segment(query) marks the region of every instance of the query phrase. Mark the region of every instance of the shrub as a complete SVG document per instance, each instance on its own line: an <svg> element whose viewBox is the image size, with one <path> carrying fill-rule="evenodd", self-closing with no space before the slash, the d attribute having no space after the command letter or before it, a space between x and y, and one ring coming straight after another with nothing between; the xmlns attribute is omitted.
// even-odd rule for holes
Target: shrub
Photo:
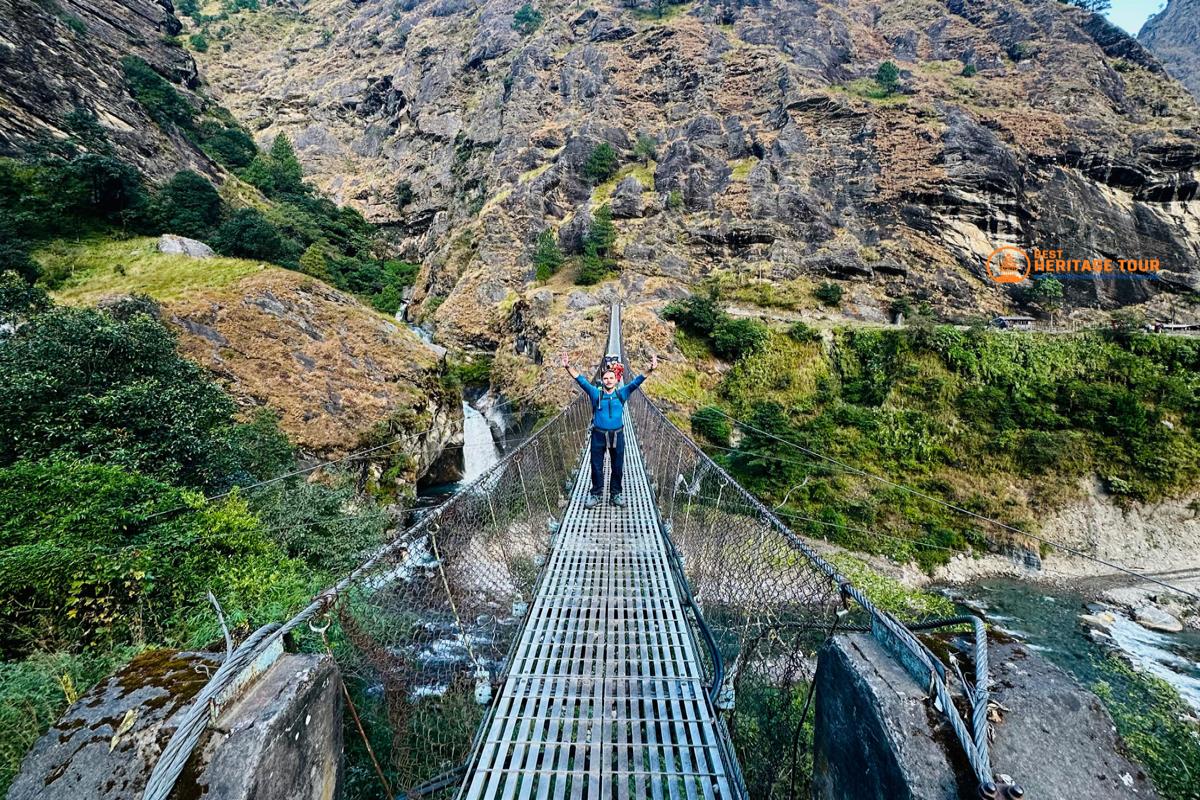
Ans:
<svg viewBox="0 0 1200 800"><path fill-rule="evenodd" d="M822 337L820 331L802 321L797 321L790 326L788 330L788 335L797 342L804 343L810 343L820 341Z"/></svg>
<svg viewBox="0 0 1200 800"><path fill-rule="evenodd" d="M256 209L249 208L239 210L223 223L216 232L212 242L214 249L225 255L277 262L286 254L284 243L277 228Z"/></svg>
<svg viewBox="0 0 1200 800"><path fill-rule="evenodd" d="M197 52L203 53L207 52L209 46L207 40L204 35L200 33L196 33L189 36L189 41L191 48Z"/></svg>
<svg viewBox="0 0 1200 800"><path fill-rule="evenodd" d="M602 142L592 150L583 167L583 174L590 184L596 185L608 180L614 176L618 170L619 160L615 150L608 142Z"/></svg>
<svg viewBox="0 0 1200 800"><path fill-rule="evenodd" d="M276 136L269 153L257 155L251 163L243 172L241 177L270 197L281 195L300 195L308 191L303 183L303 171L288 137L282 133Z"/></svg>
<svg viewBox="0 0 1200 800"><path fill-rule="evenodd" d="M900 75L897 67L892 61L885 61L880 64L875 75L875 80L887 95L895 94L899 89L899 81Z"/></svg>
<svg viewBox="0 0 1200 800"><path fill-rule="evenodd" d="M682 208L684 204L682 192L678 189L674 189L669 192L666 203L668 210L678 210Z"/></svg>
<svg viewBox="0 0 1200 800"><path fill-rule="evenodd" d="M206 120L199 125L197 133L201 148L208 155L229 169L238 170L248 167L258 154L258 148L251 136L235 122L225 123L215 120Z"/></svg>
<svg viewBox="0 0 1200 800"><path fill-rule="evenodd" d="M690 419L692 430L710 442L720 446L729 446L731 433L731 427L727 418L715 407L703 407L694 412Z"/></svg>
<svg viewBox="0 0 1200 800"><path fill-rule="evenodd" d="M712 346L715 354L727 360L736 360L747 354L761 350L767 343L769 336L766 326L756 320L744 318L727 319L717 324L712 333Z"/></svg>
<svg viewBox="0 0 1200 800"><path fill-rule="evenodd" d="M838 284L828 281L823 283L814 290L814 297L824 304L831 306L836 306L840 304L843 294L843 288Z"/></svg>
<svg viewBox="0 0 1200 800"><path fill-rule="evenodd" d="M652 137L642 134L638 136L634 151L634 155L645 164L656 158L657 141Z"/></svg>
<svg viewBox="0 0 1200 800"><path fill-rule="evenodd" d="M16 227L5 214L0 213L0 277L5 277L10 274L15 275L27 284L32 284L37 280L41 272L40 268L30 255L32 244L19 235Z"/></svg>
<svg viewBox="0 0 1200 800"><path fill-rule="evenodd" d="M77 16L69 14L65 14L61 18L65 25L73 32L77 35L82 36L86 35L88 31L86 24Z"/></svg>
<svg viewBox="0 0 1200 800"><path fill-rule="evenodd" d="M974 77L977 73L977 68L974 64L966 63L961 70L961 76L967 78Z"/></svg>
<svg viewBox="0 0 1200 800"><path fill-rule="evenodd" d="M527 2L520 7L513 18L512 27L525 35L529 35L535 32L541 25L544 18L542 13L534 8L531 4Z"/></svg>
<svg viewBox="0 0 1200 800"><path fill-rule="evenodd" d="M711 336L716 326L727 318L725 313L719 304L716 292L714 288L704 295L695 294L678 301L672 301L663 309L663 318L676 323L689 333L706 338Z"/></svg>
<svg viewBox="0 0 1200 800"><path fill-rule="evenodd" d="M558 272L564 261L563 253L559 247L555 231L551 228L546 228L538 235L532 261L536 271L536 277L538 281L545 281Z"/></svg>
<svg viewBox="0 0 1200 800"><path fill-rule="evenodd" d="M396 209L401 211L411 203L415 196L411 182L407 180L402 180L397 185L394 194L394 201Z"/></svg>
<svg viewBox="0 0 1200 800"><path fill-rule="evenodd" d="M166 232L203 240L209 238L220 223L223 204L218 192L207 179L192 171L186 170L178 173L162 188L155 199L156 217L161 228Z"/></svg>
<svg viewBox="0 0 1200 800"><path fill-rule="evenodd" d="M160 127L167 128L174 126L184 129L190 129L194 124L195 110L185 98L164 78L160 75L144 60L136 56L125 56L121 61L126 81L131 93L134 98Z"/></svg>
<svg viewBox="0 0 1200 800"><path fill-rule="evenodd" d="M51 302L44 289L32 285L14 272L0 272L0 342L9 334L4 327L18 325L30 317L48 310L51 306ZM4 245L0 244L0 252Z"/></svg>

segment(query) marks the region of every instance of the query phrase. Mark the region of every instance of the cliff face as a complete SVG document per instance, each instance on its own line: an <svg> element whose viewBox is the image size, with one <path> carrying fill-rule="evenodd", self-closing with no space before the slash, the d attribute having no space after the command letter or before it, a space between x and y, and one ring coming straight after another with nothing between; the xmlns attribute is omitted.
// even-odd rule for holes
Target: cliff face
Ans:
<svg viewBox="0 0 1200 800"><path fill-rule="evenodd" d="M1164 9L1148 19L1138 35L1138 41L1151 51L1166 67L1168 71L1185 85L1195 97L1200 98L1200 0L1168 0Z"/></svg>
<svg viewBox="0 0 1200 800"><path fill-rule="evenodd" d="M290 134L313 181L391 228L405 253L425 264L416 293L418 315L433 310L439 337L451 343L522 348L530 308L561 302L567 279L549 284L554 298L535 300L530 245L541 228L553 226L567 250L577 249L591 211L608 201L615 215L622 280L605 291L634 303L659 300L711 273L752 277L782 288L832 277L849 281L847 309L865 318L882 319L887 296L921 296L950 317L1009 309L1012 292L985 277L985 257L1001 244L1063 250L1066 258L1159 258L1163 280L1068 280L1068 299L1079 305L1108 307L1151 300L1158 291L1200 289L1199 134L1197 104L1143 47L1099 17L1053 0L842 0L801 0L750 6L693 3L667 7L665 18L607 1L589 7L552 0L538 5L545 21L528 36L512 27L517 0L310 1L239 16L209 31L222 42L198 58L216 96L268 141L277 131ZM583 164L598 143L609 143L621 157L617 178L593 188L582 177ZM550 338L570 339L597 295L588 294L555 313ZM871 77L886 59L900 66L898 92L883 97ZM634 155L639 135L656 140L653 159Z"/></svg>
<svg viewBox="0 0 1200 800"><path fill-rule="evenodd" d="M171 38L183 29L168 0L105 0L99 3L74 0L39 2L32 0L0 0L0 155L17 156L42 135L62 139L68 135L64 118L78 107L94 112L107 132L117 155L153 178L164 178L183 168L211 171L210 161L178 133L165 134L129 94L120 60L129 54L140 57L173 82L192 100L201 83L192 57Z"/></svg>

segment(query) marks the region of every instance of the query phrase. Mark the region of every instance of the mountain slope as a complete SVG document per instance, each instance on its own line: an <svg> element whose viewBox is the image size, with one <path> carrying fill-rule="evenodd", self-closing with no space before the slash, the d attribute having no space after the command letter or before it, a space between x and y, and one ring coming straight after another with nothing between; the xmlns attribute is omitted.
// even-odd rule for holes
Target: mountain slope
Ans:
<svg viewBox="0 0 1200 800"><path fill-rule="evenodd" d="M1064 250L1068 258L1159 258L1163 280L1069 280L1068 296L1075 304L1109 307L1152 300L1161 289L1186 292L1200 288L1200 202L1196 201L1200 155L1196 103L1144 48L1097 16L1051 0L905 0L887 4L801 0L763 6L693 3L669 7L665 16L614 4L541 3L544 23L528 36L513 28L516 0L400 2L313 0L237 17L207 30L222 43L198 58L215 94L266 141L278 131L290 134L313 181L392 228L406 256L425 263L416 295L448 343L490 346L523 338L515 298L530 299L532 242L543 226L555 227L566 250L578 252L590 210L612 203L623 280L617 291L630 302L649 301L723 270L780 285L830 278L848 281L850 312L882 320L889 296L922 297L949 318L1003 311L1016 293L985 278L985 258L1000 244ZM600 143L612 145L621 159L617 178L593 187L581 175L589 156ZM888 59L900 66L899 92L886 96L871 76ZM655 158L642 164L633 152L640 135L655 139ZM570 309L555 325L582 326L581 309Z"/></svg>
<svg viewBox="0 0 1200 800"><path fill-rule="evenodd" d="M1200 3L1196 0L1168 0L1164 9L1148 19L1138 35L1139 42L1149 49L1196 97L1200 98Z"/></svg>

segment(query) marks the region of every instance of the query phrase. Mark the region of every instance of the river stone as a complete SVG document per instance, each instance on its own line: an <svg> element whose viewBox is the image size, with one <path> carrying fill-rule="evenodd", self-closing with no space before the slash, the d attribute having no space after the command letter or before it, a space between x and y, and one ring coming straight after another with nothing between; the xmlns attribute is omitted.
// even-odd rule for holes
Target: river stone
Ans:
<svg viewBox="0 0 1200 800"><path fill-rule="evenodd" d="M210 258L215 255L214 251L205 243L185 237L171 234L163 234L159 239L157 245L158 251L166 254L183 255L193 258Z"/></svg>
<svg viewBox="0 0 1200 800"><path fill-rule="evenodd" d="M1179 619L1154 605L1144 605L1134 609L1134 616L1136 621L1145 628L1152 630L1170 633L1177 633L1182 631L1183 627Z"/></svg>

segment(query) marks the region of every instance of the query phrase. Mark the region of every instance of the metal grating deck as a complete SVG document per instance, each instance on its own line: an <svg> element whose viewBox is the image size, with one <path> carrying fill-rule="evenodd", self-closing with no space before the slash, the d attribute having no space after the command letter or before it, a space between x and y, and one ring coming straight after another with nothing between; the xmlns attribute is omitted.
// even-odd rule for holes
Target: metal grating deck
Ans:
<svg viewBox="0 0 1200 800"><path fill-rule="evenodd" d="M735 773L727 767L719 729L702 683L702 668L673 577L632 427L626 424L625 495L630 505L620 510L605 503L590 511L582 507L589 483L586 454L554 547L514 652L512 664L459 797L511 800L586 800L642 798L657 800L709 800L734 798Z"/></svg>

